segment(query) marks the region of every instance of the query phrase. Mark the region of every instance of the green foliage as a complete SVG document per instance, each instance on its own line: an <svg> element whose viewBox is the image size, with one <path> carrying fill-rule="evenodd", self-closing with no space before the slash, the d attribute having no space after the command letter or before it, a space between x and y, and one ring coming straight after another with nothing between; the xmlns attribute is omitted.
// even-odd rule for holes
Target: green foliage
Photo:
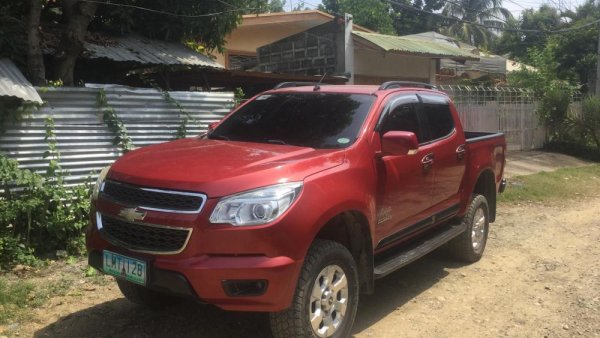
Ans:
<svg viewBox="0 0 600 338"><path fill-rule="evenodd" d="M549 142L563 141L572 137L568 124L569 108L573 95L578 89L573 80L565 80L558 78L558 70L559 64L554 56L556 45L552 40L548 41L543 49L535 48L530 49L528 58L532 61L532 65L536 67L535 69L529 69L524 67L517 71L508 74L507 79L510 86L533 89L534 93L540 100L537 112L541 123L547 126L549 130Z"/></svg>
<svg viewBox="0 0 600 338"><path fill-rule="evenodd" d="M8 268L15 264L20 264L30 266L35 266L39 264L39 262L34 253L33 248L26 246L18 237L0 236L0 268Z"/></svg>
<svg viewBox="0 0 600 338"><path fill-rule="evenodd" d="M115 110L108 103L106 95L104 89L100 89L97 98L97 103L99 107L103 113L102 117L104 122L111 131L115 136L113 140L113 144L119 146L122 150L125 153L133 149L133 145L131 139L128 135L126 127L122 121L118 116Z"/></svg>
<svg viewBox="0 0 600 338"><path fill-rule="evenodd" d="M58 149L58 145L56 137L55 126L54 121L52 117L48 117L45 122L45 139L48 145L48 149L43 155L44 159L50 158L49 159L48 167L46 171L46 179L52 181L56 180L57 184L62 184L62 177L64 174L60 165L60 154Z"/></svg>
<svg viewBox="0 0 600 338"><path fill-rule="evenodd" d="M60 166L60 155L57 145L53 122L50 118L46 123L46 132L49 148L45 157L49 159L49 167L44 176L18 167L18 163L0 155L0 268L8 268L15 264L35 265L34 254L43 254L57 250L65 250L69 253L77 255L84 252L83 231L88 224L89 200L91 186L89 182L80 186L66 187L64 183L65 172Z"/></svg>
<svg viewBox="0 0 600 338"><path fill-rule="evenodd" d="M535 32L504 32L497 47L497 52L506 54L543 71L551 72L554 80L568 81L572 84L577 84L583 92L587 91L595 77L595 70L597 59L598 24L589 24L600 18L600 4L596 4L592 1L588 1L583 5L578 7L575 13L571 12L559 13L552 7L544 5L537 10L524 10L522 19L510 25L521 30L565 30L557 34L551 34ZM553 64L550 68L547 63L540 64L540 59L535 57L537 53L545 54L545 60L551 60ZM539 83L538 88L544 85Z"/></svg>
<svg viewBox="0 0 600 338"><path fill-rule="evenodd" d="M572 135L576 135L579 139L580 143L584 145L591 145L596 148L596 152L600 152L600 98L593 96L588 96L582 102L582 110L580 114L571 114L567 122L571 129Z"/></svg>
<svg viewBox="0 0 600 338"><path fill-rule="evenodd" d="M0 4L0 58L7 57L16 62L25 69L26 64L24 56L27 54L27 38L26 29L27 25L26 21L28 8L26 1L8 1Z"/></svg>
<svg viewBox="0 0 600 338"><path fill-rule="evenodd" d="M446 16L454 17L463 20L464 22L454 21L443 32L475 46L486 48L491 46L495 36L492 30L472 23L476 23L492 27L505 27L505 21L509 20L513 17L509 10L501 6L502 0L456 0L456 1L447 1L442 12Z"/></svg>
<svg viewBox="0 0 600 338"><path fill-rule="evenodd" d="M284 12L284 8L286 4L286 1L284 0L270 0L267 5L267 12L271 13Z"/></svg>
<svg viewBox="0 0 600 338"><path fill-rule="evenodd" d="M331 13L338 14L348 13L353 15L354 24L355 23L383 34L394 34L394 28L391 13L392 13L390 4L388 2L381 0L324 0L321 8Z"/></svg>
<svg viewBox="0 0 600 338"><path fill-rule="evenodd" d="M500 54L508 54L510 57L526 63L530 62L529 55L527 50L532 48L543 49L550 35L548 34L536 32L528 32L525 30L532 30L549 31L558 29L562 26L561 17L557 9L544 3L539 9L527 9L522 12L519 20L512 19L508 23L509 26L519 31L507 31L503 33L496 46L496 52Z"/></svg>
<svg viewBox="0 0 600 338"><path fill-rule="evenodd" d="M538 109L538 116L540 117L540 121L549 127L549 141L552 141L556 139L560 140L562 138L566 137L567 133L565 129L565 123L567 119L572 93L569 86L558 83L554 83L554 85L548 86L547 90L542 97Z"/></svg>
<svg viewBox="0 0 600 338"><path fill-rule="evenodd" d="M187 137L187 126L189 122L196 123L196 121L184 108L178 101L171 96L169 92L160 88L157 85L155 88L160 91L162 95L166 102L171 104L175 106L179 111L181 118L181 122L176 131L176 139L181 139Z"/></svg>
<svg viewBox="0 0 600 338"><path fill-rule="evenodd" d="M544 150L554 152L566 154L591 161L600 162L600 150L594 146L594 147L583 144L584 143L580 141L570 140L565 141L558 141L546 142L544 145Z"/></svg>
<svg viewBox="0 0 600 338"><path fill-rule="evenodd" d="M241 87L237 87L234 91L234 106L236 107L240 105L244 100L245 94L242 88Z"/></svg>
<svg viewBox="0 0 600 338"><path fill-rule="evenodd" d="M241 8L255 8L259 11L265 7L266 1L246 0L211 1L184 0L174 1L137 0L120 1L120 3L151 9L157 12L144 11L134 8L115 6L99 6L95 17L90 26L90 30L116 32L123 34L134 32L150 38L168 41L193 41L197 44L203 46L208 52L216 49L222 52L222 47L225 43L225 36L233 30L239 23L244 12L236 9ZM214 15L194 18L184 16L204 15L218 12L218 15ZM166 15L160 12L176 13L183 16Z"/></svg>
<svg viewBox="0 0 600 338"><path fill-rule="evenodd" d="M401 35L415 34L430 31L438 31L441 29L443 22L433 15L424 13L416 10L408 10L399 5L392 3L391 6L393 11L392 15L393 25L396 34ZM395 1L419 10L432 13L437 12L443 7L446 1L442 0L399 0Z"/></svg>
<svg viewBox="0 0 600 338"><path fill-rule="evenodd" d="M25 117L30 115L40 107L39 103L25 102L19 98L13 97L0 97L0 135L4 132L7 125L21 121Z"/></svg>

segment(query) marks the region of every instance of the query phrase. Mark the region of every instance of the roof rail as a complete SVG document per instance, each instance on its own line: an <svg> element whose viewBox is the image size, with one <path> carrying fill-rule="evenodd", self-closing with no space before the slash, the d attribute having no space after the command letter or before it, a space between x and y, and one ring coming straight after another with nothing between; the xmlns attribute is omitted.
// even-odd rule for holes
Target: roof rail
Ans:
<svg viewBox="0 0 600 338"><path fill-rule="evenodd" d="M394 88L409 87L419 87L429 89L436 89L436 86L426 83L407 81L387 81L389 82L384 82L378 89L378 90L382 90Z"/></svg>
<svg viewBox="0 0 600 338"><path fill-rule="evenodd" d="M277 89L293 87L310 86L315 86L319 84L318 82L283 82L278 84L272 89Z"/></svg>

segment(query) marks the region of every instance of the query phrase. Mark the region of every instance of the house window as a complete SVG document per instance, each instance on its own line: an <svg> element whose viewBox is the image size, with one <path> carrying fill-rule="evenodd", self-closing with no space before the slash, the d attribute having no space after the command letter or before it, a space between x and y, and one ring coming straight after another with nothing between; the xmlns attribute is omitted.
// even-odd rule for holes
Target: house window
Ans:
<svg viewBox="0 0 600 338"><path fill-rule="evenodd" d="M258 65L257 55L237 54L228 54L228 69L233 70L248 70L253 68Z"/></svg>

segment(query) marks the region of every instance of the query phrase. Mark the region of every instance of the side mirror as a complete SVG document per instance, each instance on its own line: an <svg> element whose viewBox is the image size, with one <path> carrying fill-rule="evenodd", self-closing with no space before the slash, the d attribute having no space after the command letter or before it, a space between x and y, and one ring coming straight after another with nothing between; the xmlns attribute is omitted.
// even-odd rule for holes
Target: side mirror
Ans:
<svg viewBox="0 0 600 338"><path fill-rule="evenodd" d="M390 155L397 156L411 154L415 153L418 148L418 141L416 136L413 132L401 131L388 131L383 135L381 144L382 152L382 156Z"/></svg>

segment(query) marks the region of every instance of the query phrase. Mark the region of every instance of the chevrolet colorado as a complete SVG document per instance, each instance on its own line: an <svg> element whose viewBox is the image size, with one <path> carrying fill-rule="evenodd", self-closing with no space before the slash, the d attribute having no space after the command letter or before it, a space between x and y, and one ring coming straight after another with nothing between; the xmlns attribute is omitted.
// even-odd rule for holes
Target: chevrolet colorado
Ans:
<svg viewBox="0 0 600 338"><path fill-rule="evenodd" d="M504 189L505 139L502 133L464 132L456 108L448 96L429 85L395 81L376 86L343 86L287 83L260 94L236 109L201 136L150 146L127 153L100 174L92 195L91 224L86 234L90 265L115 277L121 291L130 301L153 307L165 305L180 297L187 297L228 310L268 312L274 337L346 337L351 333L360 293L374 293L374 281L445 245L449 254L470 263L480 259L486 246L489 224L496 218L496 195Z"/></svg>

